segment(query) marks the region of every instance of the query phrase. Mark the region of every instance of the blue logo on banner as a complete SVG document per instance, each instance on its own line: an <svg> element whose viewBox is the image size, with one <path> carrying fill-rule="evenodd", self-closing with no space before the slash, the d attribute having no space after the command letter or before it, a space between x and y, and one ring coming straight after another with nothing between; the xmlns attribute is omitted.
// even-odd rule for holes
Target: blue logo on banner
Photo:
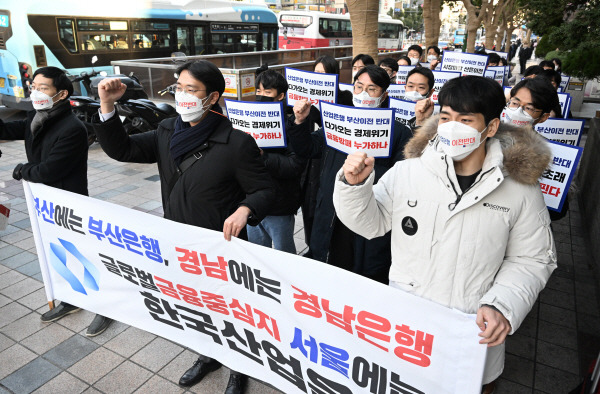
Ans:
<svg viewBox="0 0 600 394"><path fill-rule="evenodd" d="M98 270L72 243L59 238L61 245L50 242L50 263L53 268L57 272L69 283L73 290L87 295L86 288L96 291L99 290L98 284L100 275ZM84 272L83 285L79 280L66 266L67 260L67 251L76 258L84 266Z"/></svg>

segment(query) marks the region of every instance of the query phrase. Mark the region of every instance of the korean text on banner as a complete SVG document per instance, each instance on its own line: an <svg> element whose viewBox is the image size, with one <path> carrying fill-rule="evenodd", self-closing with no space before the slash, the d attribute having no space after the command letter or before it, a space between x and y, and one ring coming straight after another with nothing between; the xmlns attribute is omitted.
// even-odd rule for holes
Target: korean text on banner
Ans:
<svg viewBox="0 0 600 394"><path fill-rule="evenodd" d="M323 129L327 145L332 148L348 154L360 151L372 157L389 157L391 152L394 117L394 110L387 108L359 108L321 102L321 113Z"/></svg>
<svg viewBox="0 0 600 394"><path fill-rule="evenodd" d="M286 147L284 110L282 102L248 102L225 99L225 103L228 117L232 123L233 127L251 135L256 140L257 144L260 148L277 148Z"/></svg>
<svg viewBox="0 0 600 394"><path fill-rule="evenodd" d="M333 74L317 73L290 68L286 68L285 73L288 84L287 99L287 104L292 107L297 101L304 100L308 100L315 105L322 101L332 103L337 101L337 96L338 74Z"/></svg>
<svg viewBox="0 0 600 394"><path fill-rule="evenodd" d="M407 85L394 84L390 84L387 90L388 96L394 98L403 98L405 94L406 86Z"/></svg>
<svg viewBox="0 0 600 394"><path fill-rule="evenodd" d="M481 55L458 52L451 52L445 51L442 58L442 64L441 71L459 71L463 75L473 75L484 76L486 68L488 56L486 55Z"/></svg>
<svg viewBox="0 0 600 394"><path fill-rule="evenodd" d="M401 85L406 84L407 75L411 70L415 68L415 66L399 66L398 73L397 71L396 78L396 83Z"/></svg>
<svg viewBox="0 0 600 394"><path fill-rule="evenodd" d="M578 146L580 141L584 126L585 120L579 119L569 119L549 118L544 122L535 125L535 130L547 139L569 145Z"/></svg>
<svg viewBox="0 0 600 394"><path fill-rule="evenodd" d="M551 140L547 140L552 154L552 161L548 169L545 171L540 179L540 184L546 205L551 210L560 212L563 205L582 152L583 148L562 144Z"/></svg>
<svg viewBox="0 0 600 394"><path fill-rule="evenodd" d="M461 76L460 72L437 71L433 71L434 79L434 91L432 95L433 102L436 103L438 102L438 96L439 92L445 83L451 79L456 78Z"/></svg>
<svg viewBox="0 0 600 394"><path fill-rule="evenodd" d="M55 297L91 311L149 331L214 358L233 369L271 384L286 393L330 392L359 393L372 386L387 392L407 390L416 393L480 393L486 347L478 343L480 336L474 317L322 263L252 244L235 238L230 242L224 241L222 233L182 224L102 201L33 183L26 193L31 219L40 227L34 236L39 243L38 253L48 258L49 275L44 284L53 287Z"/></svg>
<svg viewBox="0 0 600 394"><path fill-rule="evenodd" d="M415 110L416 102L399 99L390 98L389 106L395 110L395 120L407 126L408 128L410 119L415 118ZM434 103L434 110L433 115L438 114L440 110L440 106Z"/></svg>
<svg viewBox="0 0 600 394"><path fill-rule="evenodd" d="M489 55L490 53L494 53L498 54L501 57L505 59L508 59L508 53L506 52L502 52L498 51L488 50L486 48L486 51Z"/></svg>
<svg viewBox="0 0 600 394"><path fill-rule="evenodd" d="M494 79L502 86L503 84L505 74L506 70L506 67L502 66L490 66L489 68L488 66L486 71L494 71L495 73Z"/></svg>

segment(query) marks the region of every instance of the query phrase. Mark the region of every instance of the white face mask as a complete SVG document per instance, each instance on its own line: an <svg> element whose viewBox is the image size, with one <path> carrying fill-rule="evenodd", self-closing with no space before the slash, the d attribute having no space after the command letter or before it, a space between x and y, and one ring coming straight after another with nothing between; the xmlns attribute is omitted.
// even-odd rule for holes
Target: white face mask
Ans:
<svg viewBox="0 0 600 394"><path fill-rule="evenodd" d="M422 95L417 91L406 91L404 96L404 100L411 101L415 102L426 98L426 97Z"/></svg>
<svg viewBox="0 0 600 394"><path fill-rule="evenodd" d="M487 128L480 132L476 129L460 122L451 121L439 125L437 132L439 143L443 151L455 161L459 161L465 158L481 145L481 135Z"/></svg>
<svg viewBox="0 0 600 394"><path fill-rule="evenodd" d="M427 58L428 62L430 62L430 63L435 61L439 58L435 55L429 55Z"/></svg>
<svg viewBox="0 0 600 394"><path fill-rule="evenodd" d="M419 59L417 58L412 58L411 56L410 61L411 59L411 65L416 65L418 63Z"/></svg>
<svg viewBox="0 0 600 394"><path fill-rule="evenodd" d="M511 124L517 126L521 127L525 126L532 125L536 119L535 119L521 108L513 109L506 107L503 112L501 118L503 123Z"/></svg>
<svg viewBox="0 0 600 394"><path fill-rule="evenodd" d="M352 82L354 82L356 75L358 72L359 71L353 71L352 74Z"/></svg>
<svg viewBox="0 0 600 394"><path fill-rule="evenodd" d="M51 97L48 95L38 90L33 90L30 94L31 101L33 106L36 111L43 110L48 110L52 108L54 104L53 98L57 96L60 92L55 95Z"/></svg>
<svg viewBox="0 0 600 394"><path fill-rule="evenodd" d="M201 118L208 108L204 107L205 103L209 100L210 95L203 99L200 99L194 95L189 93L183 92L175 92L176 109L177 113L181 115L182 120L185 122L196 122Z"/></svg>
<svg viewBox="0 0 600 394"><path fill-rule="evenodd" d="M383 95L375 98L369 96L367 92L365 90L359 94L353 94L353 103L355 107L376 108L380 106Z"/></svg>

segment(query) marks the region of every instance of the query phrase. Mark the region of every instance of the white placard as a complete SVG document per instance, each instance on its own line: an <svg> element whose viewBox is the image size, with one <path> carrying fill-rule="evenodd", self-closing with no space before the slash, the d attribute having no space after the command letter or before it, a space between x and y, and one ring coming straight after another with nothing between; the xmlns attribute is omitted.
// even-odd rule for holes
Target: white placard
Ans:
<svg viewBox="0 0 600 394"><path fill-rule="evenodd" d="M561 74L561 82L559 86L562 90L560 91L565 92L566 92L568 84L569 84L571 77L563 74Z"/></svg>
<svg viewBox="0 0 600 394"><path fill-rule="evenodd" d="M395 108L395 120L409 127L409 121L415 117L415 110L416 102L405 100L392 98L390 101L390 108ZM434 104L434 108L433 115L437 115L440 111L440 107L438 104Z"/></svg>
<svg viewBox="0 0 600 394"><path fill-rule="evenodd" d="M321 102L321 111L323 130L327 145L342 152L349 154L359 151L364 152L373 157L389 157L391 153L391 147L394 119L394 110L387 108L360 108Z"/></svg>
<svg viewBox="0 0 600 394"><path fill-rule="evenodd" d="M547 207L551 210L559 212L561 211L571 182L578 164L583 148L562 144L551 140L547 140L552 153L552 161L549 167L544 173L540 179L540 185Z"/></svg>
<svg viewBox="0 0 600 394"><path fill-rule="evenodd" d="M496 75L496 71L491 70L487 69L486 69L484 73L484 77L491 79L495 79Z"/></svg>
<svg viewBox="0 0 600 394"><path fill-rule="evenodd" d="M442 60L442 71L459 71L463 75L473 75L484 76L488 57L487 55L480 55L468 53L456 52L449 52L445 51L443 55Z"/></svg>
<svg viewBox="0 0 600 394"><path fill-rule="evenodd" d="M234 237L230 242L225 241L222 233L180 223L103 201L34 183L25 184L26 195L45 286L49 294L61 300L163 337L217 360L230 368L268 383L285 393L311 393L311 387L328 387L338 393L363 392L373 370L387 392L397 387L414 392L479 394L487 346L480 344L475 317L314 260L252 244Z"/></svg>
<svg viewBox="0 0 600 394"><path fill-rule="evenodd" d="M353 84L339 83L339 89L342 90L346 91L353 92L354 88L354 86Z"/></svg>
<svg viewBox="0 0 600 394"><path fill-rule="evenodd" d="M570 110L570 94L568 93L557 93L558 95L560 105L563 118L567 118L569 110Z"/></svg>
<svg viewBox="0 0 600 394"><path fill-rule="evenodd" d="M437 71L433 71L434 79L435 80L434 87L434 91L432 95L433 102L436 103L438 102L438 96L439 92L445 83L452 79L462 76L460 72Z"/></svg>
<svg viewBox="0 0 600 394"><path fill-rule="evenodd" d="M6 228L8 223L8 219L10 215L10 208L11 204L9 203L1 203L0 206L0 231L4 231Z"/></svg>
<svg viewBox="0 0 600 394"><path fill-rule="evenodd" d="M250 102L225 99L226 109L228 117L232 123L233 127L253 136L260 148L280 148L286 146L285 128L284 111L282 102Z"/></svg>
<svg viewBox="0 0 600 394"><path fill-rule="evenodd" d="M502 52L498 51L488 50L486 48L486 52L489 54L490 53L495 53L499 55L501 57L505 59L508 59L508 53L506 52Z"/></svg>
<svg viewBox="0 0 600 394"><path fill-rule="evenodd" d="M405 94L406 85L404 84L390 84L390 85L387 90L388 94L389 97L396 98L403 98Z"/></svg>
<svg viewBox="0 0 600 394"><path fill-rule="evenodd" d="M503 84L505 74L506 70L505 66L490 66L489 68L488 66L486 71L494 71L495 73L494 79L502 86Z"/></svg>
<svg viewBox="0 0 600 394"><path fill-rule="evenodd" d="M584 126L586 120L580 119L569 119L549 118L544 122L535 125L535 130L547 139L573 146L578 146L580 141Z"/></svg>
<svg viewBox="0 0 600 394"><path fill-rule="evenodd" d="M286 79L288 83L287 102L288 106L293 106L297 101L304 100L309 100L313 105L317 105L321 101L329 102L333 103L337 101L337 95L338 75L334 74L318 73L290 68L285 68Z"/></svg>
<svg viewBox="0 0 600 394"><path fill-rule="evenodd" d="M396 83L399 84L406 84L406 81L408 73L416 67L414 66L399 66L399 69L396 75Z"/></svg>

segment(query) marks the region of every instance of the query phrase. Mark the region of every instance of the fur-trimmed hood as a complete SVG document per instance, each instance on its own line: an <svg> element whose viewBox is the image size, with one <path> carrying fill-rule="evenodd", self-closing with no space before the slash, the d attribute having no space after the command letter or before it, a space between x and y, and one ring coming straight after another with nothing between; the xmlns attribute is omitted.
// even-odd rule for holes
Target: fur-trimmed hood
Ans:
<svg viewBox="0 0 600 394"><path fill-rule="evenodd" d="M504 171L519 183L535 185L544 171L549 166L552 156L550 150L543 137L536 132L530 127L517 127L509 124L501 123L494 138L500 142L502 149ZM433 116L421 127L416 130L414 135L405 146L404 155L406 159L420 157L429 144L429 141L436 137L439 116Z"/></svg>

